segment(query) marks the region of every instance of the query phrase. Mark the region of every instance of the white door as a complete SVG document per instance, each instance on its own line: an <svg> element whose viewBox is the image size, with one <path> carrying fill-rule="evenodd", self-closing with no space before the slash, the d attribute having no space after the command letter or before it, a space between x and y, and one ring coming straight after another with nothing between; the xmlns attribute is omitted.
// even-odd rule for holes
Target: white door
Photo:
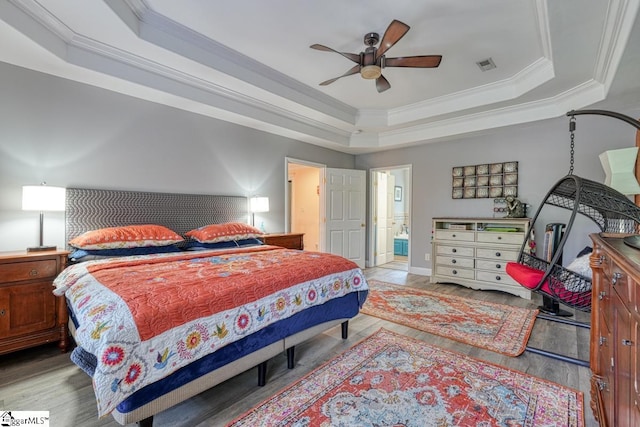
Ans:
<svg viewBox="0 0 640 427"><path fill-rule="evenodd" d="M394 259L394 216L395 211L394 198L395 178L396 177L387 172L387 176L386 201L385 228L386 236L386 262L392 262Z"/></svg>
<svg viewBox="0 0 640 427"><path fill-rule="evenodd" d="M325 168L325 195L320 199L325 201L325 230L326 242L325 251L342 256L353 261L361 268L365 268L365 236L366 224L365 220L366 210L366 182L365 171L356 170Z"/></svg>
<svg viewBox="0 0 640 427"><path fill-rule="evenodd" d="M374 218L376 233L375 265L380 265L389 262L387 258L388 247L387 242L387 186L388 175L384 172L376 172L374 186L375 184L376 204L375 202L376 210Z"/></svg>
<svg viewBox="0 0 640 427"><path fill-rule="evenodd" d="M394 243L393 239L394 231L394 195L395 177L386 171L375 172L375 191L376 199L374 204L375 208L374 220L375 224L376 245L375 250L375 265L381 265L390 262L394 260Z"/></svg>

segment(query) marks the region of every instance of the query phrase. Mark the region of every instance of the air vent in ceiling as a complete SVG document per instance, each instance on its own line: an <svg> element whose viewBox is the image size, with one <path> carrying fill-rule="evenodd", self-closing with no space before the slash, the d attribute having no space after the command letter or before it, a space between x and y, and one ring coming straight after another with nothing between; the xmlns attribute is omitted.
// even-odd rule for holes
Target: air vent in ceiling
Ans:
<svg viewBox="0 0 640 427"><path fill-rule="evenodd" d="M483 72L486 71L496 68L496 66L492 59L493 58L487 58L476 63L478 66Z"/></svg>

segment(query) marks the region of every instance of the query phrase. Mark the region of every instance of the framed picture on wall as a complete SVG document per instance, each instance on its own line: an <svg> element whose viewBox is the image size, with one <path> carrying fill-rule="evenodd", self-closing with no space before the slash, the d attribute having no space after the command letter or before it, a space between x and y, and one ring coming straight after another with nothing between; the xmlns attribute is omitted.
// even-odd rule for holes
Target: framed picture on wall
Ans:
<svg viewBox="0 0 640 427"><path fill-rule="evenodd" d="M395 186L394 189L394 201L402 201L402 187L400 186Z"/></svg>

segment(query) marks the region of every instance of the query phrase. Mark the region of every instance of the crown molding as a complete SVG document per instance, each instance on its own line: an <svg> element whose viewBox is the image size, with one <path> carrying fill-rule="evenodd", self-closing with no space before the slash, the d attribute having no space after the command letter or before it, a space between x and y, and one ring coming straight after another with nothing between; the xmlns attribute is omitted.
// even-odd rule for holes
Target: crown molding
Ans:
<svg viewBox="0 0 640 427"><path fill-rule="evenodd" d="M303 84L249 57L231 49L155 11L143 0L107 0L107 4L132 30L139 38L243 81L289 100L350 124L355 124L356 109L333 98L316 89ZM130 13L126 14L124 6L130 7ZM132 23L132 15L137 18L138 22Z"/></svg>
<svg viewBox="0 0 640 427"><path fill-rule="evenodd" d="M570 109L582 108L605 99L623 53L640 6L640 0L610 0L593 79L554 96L534 102L517 102L517 98L554 78L546 0L535 0L543 57L510 79L470 90L392 110L357 110L230 49L153 11L144 0L105 0L114 13L140 38L274 94L269 100L239 92L75 33L35 0L9 0L0 4L0 15L6 22L67 63L110 77L124 80L156 92L156 96L125 93L253 128L346 152L386 149L439 140L457 135L562 116ZM497 103L506 100L515 100L515 105L438 120L438 116ZM110 89L108 83L94 85ZM279 104L279 100L287 100L284 107Z"/></svg>
<svg viewBox="0 0 640 427"><path fill-rule="evenodd" d="M605 19L604 29L600 43L594 74L595 79L604 83L607 92L611 86L632 30L636 18L640 9L640 1L636 0L609 0L607 12Z"/></svg>

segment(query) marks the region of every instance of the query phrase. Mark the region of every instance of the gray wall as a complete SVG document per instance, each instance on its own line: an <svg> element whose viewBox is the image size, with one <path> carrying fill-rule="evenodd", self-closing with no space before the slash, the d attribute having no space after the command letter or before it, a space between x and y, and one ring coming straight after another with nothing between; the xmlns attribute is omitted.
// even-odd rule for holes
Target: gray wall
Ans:
<svg viewBox="0 0 640 427"><path fill-rule="evenodd" d="M44 74L0 63L0 215L0 250L17 250L38 244L38 212L21 212L21 186L36 185L43 181L55 186L214 194L247 195L257 194L269 196L271 212L260 215L267 229L275 232L284 230L285 157L313 161L337 168L354 168L354 156L281 137ZM45 213L45 244L64 246L63 213Z"/></svg>
<svg viewBox="0 0 640 427"><path fill-rule="evenodd" d="M510 161L519 161L519 199L530 205L527 214L533 217L548 190L569 171L569 144L568 117L535 122L530 125L497 129L489 133L419 146L356 156L356 169L377 168L400 164L413 164L411 231L411 266L419 268L431 268L431 263L425 260L425 253L431 253L431 226L433 217L493 217L493 199L451 199L452 167ZM598 155L606 150L634 146L636 131L632 126L616 119L592 115L577 116L577 127L575 141L575 175L602 182L605 176ZM575 223L565 250L565 263L590 242L588 233L598 230L587 220ZM543 215L537 223L542 225L553 222L566 220L568 211L544 209L548 214ZM640 108L618 112L634 117L640 117ZM536 228L537 236L541 236L543 229Z"/></svg>
<svg viewBox="0 0 640 427"><path fill-rule="evenodd" d="M356 156L341 153L55 77L0 63L0 246L0 250L16 250L37 244L37 213L21 211L21 186L45 181L56 186L218 194L266 195L270 197L271 211L262 217L268 230L278 231L284 229L285 156L326 164L331 167L365 169L412 164L411 265L418 268L431 268L430 262L424 261L424 254L430 252L431 218L442 216L493 216L493 200L451 200L451 167L509 161L519 161L519 198L530 205L529 214L533 215L544 195L555 182L567 173L569 165L568 119L560 118L517 127L499 129L489 133L414 147ZM623 122L602 116L579 116L576 138L575 174L602 182L604 174L597 155L606 150L634 146L635 129ZM63 213L47 213L45 217L45 243L64 245ZM579 225L566 254L573 254L589 242L587 235L593 228L588 223ZM633 101L634 108L615 110L633 117L640 117L640 107ZM541 219L542 225L559 219L553 216Z"/></svg>

